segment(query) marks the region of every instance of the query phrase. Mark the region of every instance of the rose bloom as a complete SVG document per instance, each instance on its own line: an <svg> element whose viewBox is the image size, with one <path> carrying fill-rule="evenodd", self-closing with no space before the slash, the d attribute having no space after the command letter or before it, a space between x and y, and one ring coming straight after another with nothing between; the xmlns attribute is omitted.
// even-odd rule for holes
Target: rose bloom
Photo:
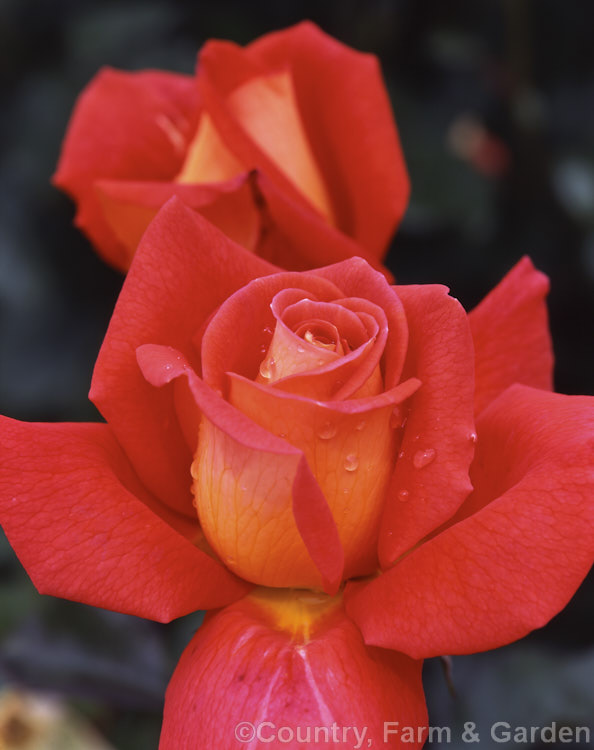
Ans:
<svg viewBox="0 0 594 750"><path fill-rule="evenodd" d="M77 205L76 221L105 259L120 269L127 269L142 233L159 208L174 194L203 214L240 244L285 268L300 270L335 262L358 253L377 266L408 202L409 184L396 128L377 59L344 46L307 21L287 30L271 33L243 48L226 41L209 41L199 54L196 77L159 71L127 72L104 68L79 97L66 135L54 183L73 197Z"/></svg>
<svg viewBox="0 0 594 750"><path fill-rule="evenodd" d="M427 718L421 682L421 659L441 654L461 654L502 646L543 625L566 604L594 561L593 399L551 393L552 360L544 300L548 281L524 258L470 316L442 285L392 286L360 257L305 273L282 271L238 245L175 198L162 209L144 235L125 282L96 365L90 395L107 421L100 424L29 424L1 418L0 517L7 536L39 591L164 622L201 608L213 610L183 654L167 692L160 750L228 749L271 739L271 725L289 728L269 746L299 748L304 728L367 727L367 737L384 746L383 723L425 727ZM353 737L317 735L309 747L353 746ZM400 747L401 735L389 735L385 747ZM245 721L264 730L254 739Z"/></svg>

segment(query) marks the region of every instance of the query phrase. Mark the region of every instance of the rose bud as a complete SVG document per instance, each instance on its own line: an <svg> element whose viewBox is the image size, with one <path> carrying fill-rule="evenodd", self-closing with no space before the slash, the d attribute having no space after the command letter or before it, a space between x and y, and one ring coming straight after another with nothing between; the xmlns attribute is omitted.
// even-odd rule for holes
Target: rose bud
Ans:
<svg viewBox="0 0 594 750"><path fill-rule="evenodd" d="M104 68L91 82L78 99L64 142L53 183L72 196L77 205L76 222L108 262L126 271L144 230L159 208L174 194L207 217L241 245L283 267L299 270L332 263L359 254L378 267L407 203L410 186L391 109L376 57L355 51L326 35L312 23L304 22L287 30L271 33L243 48L229 42L209 41L200 52L195 77L158 71L126 72Z"/></svg>

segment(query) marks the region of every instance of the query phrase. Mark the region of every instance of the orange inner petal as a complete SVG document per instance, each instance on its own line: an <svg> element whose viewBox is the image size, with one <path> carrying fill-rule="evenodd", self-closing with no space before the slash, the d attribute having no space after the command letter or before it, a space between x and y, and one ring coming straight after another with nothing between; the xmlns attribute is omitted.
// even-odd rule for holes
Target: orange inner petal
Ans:
<svg viewBox="0 0 594 750"><path fill-rule="evenodd" d="M235 89L227 98L228 109L246 133L260 149L310 202L330 224L334 224L333 212L324 181L315 160L302 122L290 72L254 77ZM208 113L204 113L201 117L197 133L189 148L185 162L176 180L183 183L197 183L225 181L257 165L242 163L223 141Z"/></svg>
<svg viewBox="0 0 594 750"><path fill-rule="evenodd" d="M182 183L198 183L221 182L226 181L244 172L245 168L224 143L208 113L204 113L201 118L196 136L189 147L186 159L175 181Z"/></svg>

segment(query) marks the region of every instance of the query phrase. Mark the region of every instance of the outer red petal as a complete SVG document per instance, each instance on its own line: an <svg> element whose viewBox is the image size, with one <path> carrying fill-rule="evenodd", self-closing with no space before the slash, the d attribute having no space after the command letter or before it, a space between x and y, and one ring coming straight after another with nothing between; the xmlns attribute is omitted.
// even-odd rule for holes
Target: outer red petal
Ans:
<svg viewBox="0 0 594 750"><path fill-rule="evenodd" d="M347 592L347 608L362 629L367 642L404 651L415 657L481 651L504 645L541 626L565 606L594 561L594 399L554 394L514 385L484 411L478 423L478 448L471 475L476 489L458 515L459 521L414 551L378 579Z"/></svg>
<svg viewBox="0 0 594 750"><path fill-rule="evenodd" d="M257 178L257 189L261 194L261 208L265 217L265 224L257 249L258 254L276 264L289 270L304 270L336 263L350 257L359 256L386 275L390 274L380 264L377 255L345 234L332 227L315 212L304 206L278 187L268 175L260 173Z"/></svg>
<svg viewBox="0 0 594 750"><path fill-rule="evenodd" d="M451 517L472 489L467 473L474 453L474 426L472 402L473 386L473 348L466 314L458 301L448 296L446 287L426 286L394 287L404 306L409 328L409 346L404 374L420 378L422 385L411 401L399 455L385 508L379 543L379 555L382 566L389 565L431 531Z"/></svg>
<svg viewBox="0 0 594 750"><path fill-rule="evenodd" d="M249 587L172 528L140 499L146 494L107 425L99 424L28 424L1 417L0 426L0 518L8 538L39 592L165 622L200 608L219 607L242 596Z"/></svg>
<svg viewBox="0 0 594 750"><path fill-rule="evenodd" d="M477 414L509 386L518 383L547 390L553 390L553 355L545 299L549 289L549 282L545 275L537 271L528 257L524 257L504 278L496 288L468 315L475 347L476 371L475 409Z"/></svg>
<svg viewBox="0 0 594 750"><path fill-rule="evenodd" d="M104 68L91 82L79 97L65 138L59 163L53 179L55 184L71 195L78 205L77 222L108 261L121 268L126 269L130 261L125 251L105 222L94 188L95 181L99 179L170 180L177 174L184 158L187 145L194 133L198 112L198 98L195 79L183 75L153 71L130 73Z"/></svg>
<svg viewBox="0 0 594 750"><path fill-rule="evenodd" d="M399 654L372 647L366 647L356 626L338 609L309 640L292 640L290 634L277 629L253 598L249 597L222 611L204 624L184 652L167 691L160 750L193 750L206 747L227 750L264 747L297 749L301 748L368 747L367 741L384 748L421 747L423 742L401 742L401 735L388 735L384 742L384 722L399 722L399 727L426 727L427 718L420 673L421 664ZM367 730L360 745L354 730L362 731ZM250 741L251 727L260 734Z"/></svg>
<svg viewBox="0 0 594 750"><path fill-rule="evenodd" d="M187 208L176 199L172 199L160 212L145 233L125 282L95 367L90 396L112 428L144 484L165 503L174 508L192 515L189 468L193 459L179 427L171 390L157 391L145 381L136 361L136 349L145 343L169 345L183 352L193 365L199 366L199 359L191 341L203 323L222 301L253 278L279 270L235 244L199 215Z"/></svg>
<svg viewBox="0 0 594 750"><path fill-rule="evenodd" d="M339 228L351 236L377 258L383 257L388 242L408 203L409 181L390 104L376 57L353 50L327 35L311 22L304 22L292 28L266 35L246 48L250 58L272 69L290 65L301 114L316 159L322 170L339 219Z"/></svg>

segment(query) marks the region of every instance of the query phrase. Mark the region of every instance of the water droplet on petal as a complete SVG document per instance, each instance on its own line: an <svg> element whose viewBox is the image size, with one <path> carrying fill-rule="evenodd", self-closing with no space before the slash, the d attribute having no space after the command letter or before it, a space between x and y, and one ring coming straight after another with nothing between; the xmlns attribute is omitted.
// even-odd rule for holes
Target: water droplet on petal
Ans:
<svg viewBox="0 0 594 750"><path fill-rule="evenodd" d="M477 435L475 432L471 432L468 434L468 438L472 443L476 443L477 441Z"/></svg>
<svg viewBox="0 0 594 750"><path fill-rule="evenodd" d="M420 438L420 434L417 434L416 436L415 434L414 441L418 441Z"/></svg>
<svg viewBox="0 0 594 750"><path fill-rule="evenodd" d="M263 378L270 379L273 375L276 368L276 363L273 357L264 360L260 365L259 370L260 374Z"/></svg>
<svg viewBox="0 0 594 750"><path fill-rule="evenodd" d="M402 459L404 457L405 453L403 450L399 452L398 457L398 458Z"/></svg>
<svg viewBox="0 0 594 750"><path fill-rule="evenodd" d="M345 457L344 467L346 471L353 472L357 470L359 463L357 455L352 452Z"/></svg>
<svg viewBox="0 0 594 750"><path fill-rule="evenodd" d="M299 346L297 348L297 352L300 353L304 353L305 351L305 349L303 347Z"/></svg>
<svg viewBox="0 0 594 750"><path fill-rule="evenodd" d="M398 492L398 500L402 502L406 502L409 498L409 491L405 489L403 489Z"/></svg>
<svg viewBox="0 0 594 750"><path fill-rule="evenodd" d="M263 329L263 333L267 336L271 336L272 334L273 333L271 328L267 326Z"/></svg>
<svg viewBox="0 0 594 750"><path fill-rule="evenodd" d="M358 431L360 431L364 429L366 423L364 419L357 424L355 429Z"/></svg>
<svg viewBox="0 0 594 750"><path fill-rule="evenodd" d="M413 464L415 468L419 469L424 467L431 463L434 459L436 454L435 450L431 448L423 450L420 450L416 452L413 458Z"/></svg>
<svg viewBox="0 0 594 750"><path fill-rule="evenodd" d="M400 427L401 423L402 414L400 409L397 405L392 412L390 416L389 426L393 429Z"/></svg>
<svg viewBox="0 0 594 750"><path fill-rule="evenodd" d="M164 365L164 370L168 372L172 370L172 365L169 363L168 363Z"/></svg>
<svg viewBox="0 0 594 750"><path fill-rule="evenodd" d="M318 432L318 437L323 440L328 440L332 438L336 435L337 431L337 427L331 423L328 422L323 425Z"/></svg>
<svg viewBox="0 0 594 750"><path fill-rule="evenodd" d="M194 479L198 479L199 475L199 461L195 461L191 464L190 471L191 475Z"/></svg>
<svg viewBox="0 0 594 750"><path fill-rule="evenodd" d="M231 557L226 557L225 560L226 565L230 567L232 567L236 562L235 558Z"/></svg>

